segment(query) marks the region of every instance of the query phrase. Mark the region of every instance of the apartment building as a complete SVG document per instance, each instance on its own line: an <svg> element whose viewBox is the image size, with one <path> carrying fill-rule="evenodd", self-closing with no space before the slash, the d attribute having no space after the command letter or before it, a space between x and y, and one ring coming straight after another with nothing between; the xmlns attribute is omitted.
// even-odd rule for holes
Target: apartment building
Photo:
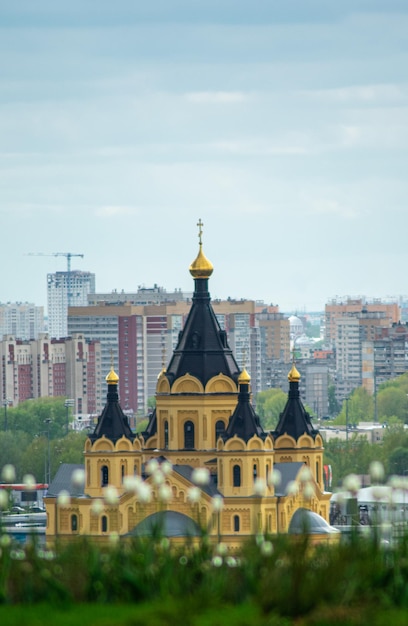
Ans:
<svg viewBox="0 0 408 626"><path fill-rule="evenodd" d="M336 357L336 396L339 401L343 401L353 390L363 384L363 342L373 342L377 329L388 328L392 325L386 311L379 311L373 312L363 309L359 314L351 313L342 316L336 319L336 331L335 335Z"/></svg>
<svg viewBox="0 0 408 626"><path fill-rule="evenodd" d="M408 372L408 322L404 324L394 324L389 328L376 328L375 333L374 340L362 342L362 385L369 393L373 394L377 392L380 384Z"/></svg>
<svg viewBox="0 0 408 626"><path fill-rule="evenodd" d="M48 318L48 334L53 338L57 339L67 337L68 333L67 319L69 306L86 306L88 303L88 295L95 291L95 274L76 270L66 272L61 271L47 274L47 296Z"/></svg>
<svg viewBox="0 0 408 626"><path fill-rule="evenodd" d="M44 312L44 307L35 305L31 303L0 303L0 339L5 335L11 335L23 340L37 339L39 335L45 331Z"/></svg>
<svg viewBox="0 0 408 626"><path fill-rule="evenodd" d="M343 298L333 299L325 305L325 341L328 346L333 347L336 345L336 325L338 320L343 317L357 316L363 311L370 313L382 313L387 321L385 325L389 326L400 321L400 308L397 302L384 302L380 299L376 299L369 301L364 298L352 298L348 297Z"/></svg>
<svg viewBox="0 0 408 626"><path fill-rule="evenodd" d="M44 332L37 340L22 340L9 335L0 342L0 397L11 406L16 406L25 400L43 397L67 397L73 400L73 411L77 414L95 414L102 401L100 385L94 382L101 380L100 347L97 342L87 341L83 335L79 334L64 340L52 339Z"/></svg>
<svg viewBox="0 0 408 626"><path fill-rule="evenodd" d="M127 303L128 298L124 295L122 301L100 302L96 305L83 307L70 307L68 315L68 333L83 333L88 339L97 340L101 343L101 355L102 369L109 371L112 361L120 376L119 388L123 409L135 412L147 410L147 400L155 394L158 374L167 366L168 361L176 346L192 303L182 299L155 304L139 305ZM231 348L235 351L239 365L246 368L251 376L254 395L262 389L262 342L254 301L230 299L226 301L217 300L213 302L213 308L221 329L226 331ZM289 338L283 353L289 355ZM278 336L280 342L283 334L280 330Z"/></svg>

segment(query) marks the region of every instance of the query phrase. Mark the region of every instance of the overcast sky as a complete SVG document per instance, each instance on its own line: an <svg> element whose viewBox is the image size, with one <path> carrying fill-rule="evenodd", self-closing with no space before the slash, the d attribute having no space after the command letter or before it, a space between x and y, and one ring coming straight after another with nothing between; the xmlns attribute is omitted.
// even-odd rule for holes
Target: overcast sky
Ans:
<svg viewBox="0 0 408 626"><path fill-rule="evenodd" d="M193 282L187 270L198 250L197 220L204 221L204 251L215 267L209 286L213 298L251 298L279 305L282 311L321 310L329 298L348 294L381 297L408 293L408 210L408 2L404 0L136 0L16 0L0 4L0 252L3 269L0 285L0 302L28 301L46 306L46 273L66 269L65 257L30 256L26 253L70 252L85 255L72 261L72 268L95 272L97 291L135 291L139 285L192 290Z"/></svg>

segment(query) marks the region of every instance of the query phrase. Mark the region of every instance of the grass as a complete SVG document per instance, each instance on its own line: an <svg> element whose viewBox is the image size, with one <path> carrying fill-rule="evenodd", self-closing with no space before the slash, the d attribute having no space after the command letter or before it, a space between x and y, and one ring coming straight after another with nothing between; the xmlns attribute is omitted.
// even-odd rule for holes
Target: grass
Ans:
<svg viewBox="0 0 408 626"><path fill-rule="evenodd" d="M89 626L157 626L179 624L186 626L287 626L360 625L405 624L408 607L408 540L404 538L394 547L380 545L375 538L352 537L349 542L333 546L322 545L312 546L307 537L271 537L249 542L239 554L230 554L223 545L212 547L205 542L195 548L188 544L179 548L171 548L166 540L133 540L103 547L85 538L58 546L52 551L34 544L23 547L10 545L4 534L0 539L0 622L6 626L22 625L63 626L85 623Z"/></svg>

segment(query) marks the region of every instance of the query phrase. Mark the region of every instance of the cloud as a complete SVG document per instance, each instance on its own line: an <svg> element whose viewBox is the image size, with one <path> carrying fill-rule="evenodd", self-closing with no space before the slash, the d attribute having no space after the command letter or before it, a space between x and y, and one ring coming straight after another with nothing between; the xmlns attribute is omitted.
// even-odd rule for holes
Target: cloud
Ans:
<svg viewBox="0 0 408 626"><path fill-rule="evenodd" d="M138 214L140 211L137 207L121 206L102 206L95 209L94 213L96 217L104 218L107 219L124 216L130 216Z"/></svg>
<svg viewBox="0 0 408 626"><path fill-rule="evenodd" d="M360 217L367 212L365 210L357 209L351 206L338 201L339 200L325 199L317 199L316 201L312 201L309 208L308 213L317 215L317 214L329 216L336 216L348 220L352 220Z"/></svg>
<svg viewBox="0 0 408 626"><path fill-rule="evenodd" d="M311 90L302 91L301 94L307 97L326 103L344 105L348 104L353 105L371 105L400 104L408 102L408 87L405 85L391 84L369 84L363 85L346 86L338 88Z"/></svg>
<svg viewBox="0 0 408 626"><path fill-rule="evenodd" d="M247 93L239 91L200 91L195 92L190 92L183 95L190 102L198 104L234 104L243 102L249 100L251 96Z"/></svg>

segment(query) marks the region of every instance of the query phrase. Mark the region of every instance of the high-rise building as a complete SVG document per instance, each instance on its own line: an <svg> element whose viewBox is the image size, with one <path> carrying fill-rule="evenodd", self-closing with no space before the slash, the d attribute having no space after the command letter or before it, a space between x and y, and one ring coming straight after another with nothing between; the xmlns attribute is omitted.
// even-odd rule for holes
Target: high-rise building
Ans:
<svg viewBox="0 0 408 626"><path fill-rule="evenodd" d="M68 317L68 308L71 306L86 306L88 303L88 295L95 291L95 274L76 270L66 272L61 271L47 274L47 293L48 315L48 332L51 337L56 339L67 337L68 333L67 319Z"/></svg>
<svg viewBox="0 0 408 626"><path fill-rule="evenodd" d="M336 319L336 331L335 335L336 357L336 396L339 401L343 401L353 390L363 384L363 342L370 341L374 341L376 330L380 328L389 328L391 324L390 320L385 311L371 312L365 309L359 313L349 313Z"/></svg>
<svg viewBox="0 0 408 626"><path fill-rule="evenodd" d="M408 371L408 323L403 324L399 323L387 328L376 328L374 338L363 342L362 347L362 386L371 394L377 393L379 385L405 373Z"/></svg>
<svg viewBox="0 0 408 626"><path fill-rule="evenodd" d="M68 319L68 333L82 333L89 339L97 340L101 342L102 368L108 369L112 361L120 374L119 387L123 410L146 412L148 399L155 394L157 378L177 343L179 335L183 328L191 303L181 300L148 305L136 305L113 302L84 307L70 307ZM260 350L259 331L255 317L255 302L242 300L214 301L214 310L220 325L237 351L237 360L241 367L245 364L254 380L253 388L255 393L260 390Z"/></svg>
<svg viewBox="0 0 408 626"><path fill-rule="evenodd" d="M325 341L328 346L334 347L336 340L336 324L338 319L345 316L357 315L363 311L370 313L383 313L389 327L392 323L398 323L400 320L400 308L397 302L384 302L380 299L376 299L369 301L363 298L358 298L354 299L349 297L342 299L334 299L325 305Z"/></svg>
<svg viewBox="0 0 408 626"><path fill-rule="evenodd" d="M52 339L44 332L35 340L20 340L10 335L4 337L0 344L0 398L9 405L16 406L25 400L43 397L67 397L73 400L73 413L78 414L95 414L101 403L101 371L100 346L98 342L84 340L84 335L78 334L66 339Z"/></svg>
<svg viewBox="0 0 408 626"><path fill-rule="evenodd" d="M44 308L41 306L37 306L31 303L0 303L0 339L5 335L11 335L23 340L37 339L40 333L43 333L45 329L44 320Z"/></svg>

